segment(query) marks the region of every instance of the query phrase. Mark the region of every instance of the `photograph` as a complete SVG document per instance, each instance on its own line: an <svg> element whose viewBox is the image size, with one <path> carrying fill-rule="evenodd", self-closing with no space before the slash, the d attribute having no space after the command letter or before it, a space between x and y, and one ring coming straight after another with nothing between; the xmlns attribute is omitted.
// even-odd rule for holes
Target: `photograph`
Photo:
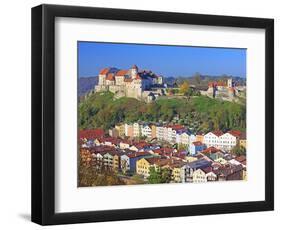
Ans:
<svg viewBox="0 0 281 230"><path fill-rule="evenodd" d="M247 93L246 82L246 58L247 50L243 48L205 47L166 45L114 43L87 41L77 41L78 96L78 119L77 124L78 142L78 187L178 183L203 183L240 180L242 182L247 180L246 98Z"/></svg>

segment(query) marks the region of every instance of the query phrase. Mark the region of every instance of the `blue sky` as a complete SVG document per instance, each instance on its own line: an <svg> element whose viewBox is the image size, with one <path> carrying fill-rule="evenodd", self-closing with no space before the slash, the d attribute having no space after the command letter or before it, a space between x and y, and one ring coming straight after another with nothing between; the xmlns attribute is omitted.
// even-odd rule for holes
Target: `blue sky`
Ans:
<svg viewBox="0 0 281 230"><path fill-rule="evenodd" d="M109 43L89 42L78 42L78 71L79 77L97 76L99 71L103 68L108 67L114 67L122 69L129 69L134 63L141 69L148 69L156 73L167 77L172 76L190 76L198 72L204 75L220 75L225 74L235 76L246 77L246 49L216 48L200 47L178 46L149 45L133 44Z"/></svg>

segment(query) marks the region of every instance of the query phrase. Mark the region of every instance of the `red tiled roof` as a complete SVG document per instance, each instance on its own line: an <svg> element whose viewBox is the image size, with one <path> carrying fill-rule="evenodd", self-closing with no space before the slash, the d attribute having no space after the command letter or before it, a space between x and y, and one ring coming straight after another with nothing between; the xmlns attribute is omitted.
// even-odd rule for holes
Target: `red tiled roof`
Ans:
<svg viewBox="0 0 281 230"><path fill-rule="evenodd" d="M136 158L134 157L149 155L149 153L145 152L137 152L135 153L131 153L127 155L129 158Z"/></svg>
<svg viewBox="0 0 281 230"><path fill-rule="evenodd" d="M228 131L228 133L234 136L239 138L241 136L242 132L237 130L232 130Z"/></svg>
<svg viewBox="0 0 281 230"><path fill-rule="evenodd" d="M159 161L161 159L157 158L147 158L144 160L148 161L149 164L153 164Z"/></svg>
<svg viewBox="0 0 281 230"><path fill-rule="evenodd" d="M177 125L179 124L175 125L171 125L170 127L175 130L178 130L185 129L185 127L181 125Z"/></svg>
<svg viewBox="0 0 281 230"><path fill-rule="evenodd" d="M131 78L126 78L125 77L124 82L132 82L134 80Z"/></svg>
<svg viewBox="0 0 281 230"><path fill-rule="evenodd" d="M220 150L212 146L202 151L202 153L206 154L209 153L215 153L220 151Z"/></svg>
<svg viewBox="0 0 281 230"><path fill-rule="evenodd" d="M218 130L216 131L214 131L210 132L217 136L219 137L220 136L224 134L222 131Z"/></svg>
<svg viewBox="0 0 281 230"><path fill-rule="evenodd" d="M140 143L135 143L134 146L138 148L142 148L148 146L149 146L151 145L146 142L138 142Z"/></svg>
<svg viewBox="0 0 281 230"><path fill-rule="evenodd" d="M116 76L123 76L127 74L128 70L119 70L116 74Z"/></svg>
<svg viewBox="0 0 281 230"><path fill-rule="evenodd" d="M159 149L153 150L154 153L162 155L169 154L173 153L173 149L167 149L169 148L164 149L166 148L163 148Z"/></svg>
<svg viewBox="0 0 281 230"><path fill-rule="evenodd" d="M209 87L222 86L226 86L226 83L224 82L209 82L208 85Z"/></svg>
<svg viewBox="0 0 281 230"><path fill-rule="evenodd" d="M98 138L103 137L105 133L103 129L89 129L85 130L80 130L79 133L79 138L84 139L82 138L90 139L94 139Z"/></svg>
<svg viewBox="0 0 281 230"><path fill-rule="evenodd" d="M99 73L99 74L104 75L108 73L110 69L109 68L106 68L102 69Z"/></svg>
<svg viewBox="0 0 281 230"><path fill-rule="evenodd" d="M113 73L112 73L108 74L108 76L106 78L106 80L114 81L115 79L115 77Z"/></svg>

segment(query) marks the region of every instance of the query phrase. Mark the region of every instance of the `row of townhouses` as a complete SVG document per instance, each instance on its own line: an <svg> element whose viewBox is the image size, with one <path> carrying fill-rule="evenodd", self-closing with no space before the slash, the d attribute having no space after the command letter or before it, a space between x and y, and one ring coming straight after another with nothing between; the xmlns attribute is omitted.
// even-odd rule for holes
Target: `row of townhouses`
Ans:
<svg viewBox="0 0 281 230"><path fill-rule="evenodd" d="M199 134L195 135L191 133L188 129L183 126L178 124L172 125L150 124L145 123L141 122L136 122L132 124L117 124L114 128L110 130L110 135L114 137L146 137L150 139L156 138L161 141L166 141L172 144L179 144L186 145L191 153L195 154L198 149L204 148L203 145L209 147L213 146L224 150L225 151L230 151L234 147L239 144L246 148L246 137L245 133L235 130L231 130L225 133L221 131L212 131L205 134Z"/></svg>

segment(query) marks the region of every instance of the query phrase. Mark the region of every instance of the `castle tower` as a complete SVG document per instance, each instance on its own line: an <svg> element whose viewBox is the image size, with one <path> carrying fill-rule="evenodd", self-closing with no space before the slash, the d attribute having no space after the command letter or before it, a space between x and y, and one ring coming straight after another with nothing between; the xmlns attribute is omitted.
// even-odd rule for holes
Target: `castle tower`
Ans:
<svg viewBox="0 0 281 230"><path fill-rule="evenodd" d="M138 73L138 67L135 65L133 65L131 69L131 74L133 79L135 79Z"/></svg>
<svg viewBox="0 0 281 230"><path fill-rule="evenodd" d="M232 78L230 78L227 80L227 84L228 88L229 88L233 87L233 83Z"/></svg>

